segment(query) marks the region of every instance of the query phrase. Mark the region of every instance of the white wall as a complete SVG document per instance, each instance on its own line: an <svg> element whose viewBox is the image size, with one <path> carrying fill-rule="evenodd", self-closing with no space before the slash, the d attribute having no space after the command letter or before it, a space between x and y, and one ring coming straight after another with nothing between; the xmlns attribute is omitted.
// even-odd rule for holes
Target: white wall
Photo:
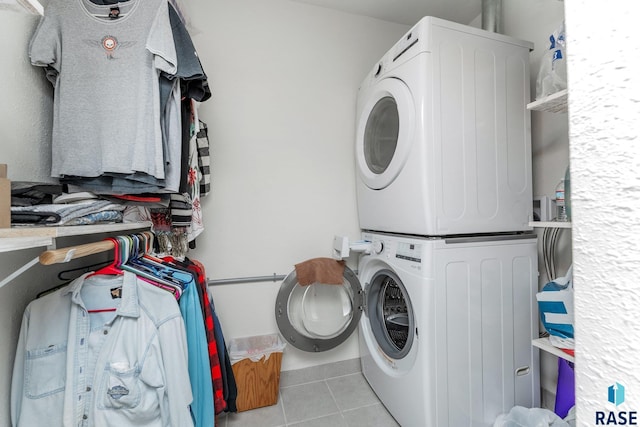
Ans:
<svg viewBox="0 0 640 427"><path fill-rule="evenodd" d="M574 226L574 256L575 274L577 403L579 426L596 425L596 412L640 411L640 318L637 313L640 302L640 251L637 244L640 239L640 145L638 139L640 131L640 43L637 18L640 13L640 5L634 1L615 2L615 7L582 0L566 0L567 29L571 35L569 52L570 124ZM625 402L618 406L607 402L607 390L617 382L625 387Z"/></svg>
<svg viewBox="0 0 640 427"><path fill-rule="evenodd" d="M30 64L26 55L28 41L38 21L37 17L11 10L0 10L0 50L2 57L2 65L0 69L0 162L9 164L9 178L16 180L48 180L50 156L46 154L50 151L49 139L51 124L51 91L38 72ZM9 394L15 348L23 310L28 302L48 285L42 280L45 276L45 269L34 269L17 281L11 283L0 289L0 322L3 326L0 330L0 382L0 426L9 425ZM39 255L40 250L28 250L17 253L0 253L0 280L4 279L16 269Z"/></svg>
<svg viewBox="0 0 640 427"><path fill-rule="evenodd" d="M50 163L50 139L52 124L52 87L42 76L42 70L31 66L27 54L27 47L39 17L16 11L0 9L0 50L2 57L0 72L1 97L0 104L0 163L7 163L9 167L9 178L14 180L49 181Z"/></svg>
<svg viewBox="0 0 640 427"><path fill-rule="evenodd" d="M567 114L532 111L531 117L533 176L533 191L536 196L544 195L553 199L556 185L564 175L569 159L568 119ZM541 60L549 44L549 36L561 23L564 17L564 2L556 0L512 0L503 2L503 21L505 34L530 41L534 43L534 49L531 53L531 92L533 101L536 95L536 82ZM541 372L542 406L553 409L554 405L557 377L557 357L541 351ZM556 264L557 274L564 274L571 261L571 230L562 230L558 242L558 258ZM542 254L539 257L540 287L550 280L544 273ZM542 238L542 230L538 230L539 242Z"/></svg>
<svg viewBox="0 0 640 427"><path fill-rule="evenodd" d="M504 30L505 34L528 40L534 43L534 49L531 53L531 88L532 100L535 100L536 90L536 81L542 57L549 46L549 37L562 22L564 18L564 2L556 0L540 0L536 1L518 0L503 1L504 23ZM546 195L553 198L556 185L564 175L568 160L568 123L566 114L562 114L532 111L532 151L534 166L534 185L533 189L535 195Z"/></svg>
<svg viewBox="0 0 640 427"><path fill-rule="evenodd" d="M312 258L331 256L332 236L339 234L359 238L355 198L355 179L353 149L357 87L367 72L409 27L284 0L193 0L186 11L192 21L191 33L212 87L213 97L201 105L200 116L209 126L213 161L212 192L203 202L205 233L198 238L193 256L205 263L209 278L222 278L288 274L296 263ZM274 312L275 300L280 283L261 283L217 286L213 288L217 309L227 338L277 332ZM321 354L304 353L288 345L283 358L283 371L359 356L355 334L348 342L331 351Z"/></svg>
<svg viewBox="0 0 640 427"><path fill-rule="evenodd" d="M545 196L555 199L555 187L564 176L569 160L568 117L567 113L555 113L531 111L533 178L533 192L535 196ZM556 0L542 0L533 2L526 0L514 0L503 3L505 34L531 41L534 45L534 49L531 53L531 92L533 101L536 95L536 82L542 58L549 46L549 36L557 29L564 19L564 2ZM562 232L558 247L558 261L556 265L558 272L564 274L570 263L571 257L571 232L566 230ZM541 285L552 279L544 276L544 270L540 263Z"/></svg>

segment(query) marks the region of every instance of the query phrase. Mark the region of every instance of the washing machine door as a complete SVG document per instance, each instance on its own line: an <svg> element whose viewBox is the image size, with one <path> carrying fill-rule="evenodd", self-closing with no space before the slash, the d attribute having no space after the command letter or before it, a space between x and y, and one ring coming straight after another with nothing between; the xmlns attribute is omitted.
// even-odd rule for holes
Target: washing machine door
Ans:
<svg viewBox="0 0 640 427"><path fill-rule="evenodd" d="M359 113L356 138L356 158L359 177L370 188L376 190L383 189L393 182L404 166L410 152L415 125L415 109L412 95L406 84L398 78L384 78L368 89L363 89L359 95L362 104Z"/></svg>
<svg viewBox="0 0 640 427"><path fill-rule="evenodd" d="M416 328L413 308L406 288L396 273L389 269L381 269L376 271L366 285L366 312L368 319L365 331L374 337L378 347L388 358L396 360L405 358L409 353L414 342Z"/></svg>
<svg viewBox="0 0 640 427"><path fill-rule="evenodd" d="M299 284L297 278L295 270L286 277L281 286L277 297L275 311L277 323L282 336L292 345L298 349L310 352L320 352L334 348L346 340L356 328L361 317L363 309L363 292L355 273L345 266L342 285L315 283L304 286Z"/></svg>

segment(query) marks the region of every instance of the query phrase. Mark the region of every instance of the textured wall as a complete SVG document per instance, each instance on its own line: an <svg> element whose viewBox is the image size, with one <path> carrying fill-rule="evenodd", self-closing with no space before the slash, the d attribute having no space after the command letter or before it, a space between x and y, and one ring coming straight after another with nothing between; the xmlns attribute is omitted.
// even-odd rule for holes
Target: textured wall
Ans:
<svg viewBox="0 0 640 427"><path fill-rule="evenodd" d="M579 426L596 425L596 411L640 411L640 315L640 250L638 246L640 235L640 119L640 42L637 29L640 6L636 1L620 1L613 4L583 0L566 0L566 16L569 41L570 131L574 233L575 294L577 337L577 401ZM617 382L625 387L625 402L616 407L607 401L607 388Z"/></svg>

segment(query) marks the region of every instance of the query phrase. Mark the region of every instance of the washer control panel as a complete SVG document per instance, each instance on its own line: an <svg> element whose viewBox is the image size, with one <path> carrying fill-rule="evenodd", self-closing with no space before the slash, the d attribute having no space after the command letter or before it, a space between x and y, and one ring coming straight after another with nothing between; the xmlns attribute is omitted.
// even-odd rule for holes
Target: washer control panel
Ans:
<svg viewBox="0 0 640 427"><path fill-rule="evenodd" d="M422 245L414 243L406 242L398 242L397 249L395 256L397 258L420 263L421 261Z"/></svg>
<svg viewBox="0 0 640 427"><path fill-rule="evenodd" d="M405 241L394 239L387 239L383 236L377 235L363 234L364 240L370 242L370 254L379 255L384 255L388 260L393 258L418 263L422 263L423 251L423 246L420 242L412 241Z"/></svg>

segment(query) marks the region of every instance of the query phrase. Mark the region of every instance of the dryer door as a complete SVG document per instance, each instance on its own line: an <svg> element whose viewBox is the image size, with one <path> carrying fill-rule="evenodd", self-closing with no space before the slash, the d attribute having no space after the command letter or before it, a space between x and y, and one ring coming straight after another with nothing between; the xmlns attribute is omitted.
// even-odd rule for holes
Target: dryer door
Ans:
<svg viewBox="0 0 640 427"><path fill-rule="evenodd" d="M277 323L280 331L283 336L290 344L299 349L310 352L320 352L334 348L346 340L356 328L361 317L363 309L363 292L355 273L345 266L342 285L315 283L305 286L299 285L295 270L286 277L281 286L277 297L275 311Z"/></svg>
<svg viewBox="0 0 640 427"><path fill-rule="evenodd" d="M410 91L404 82L396 78L386 78L377 83L370 88L362 91L359 96L362 103L359 113L356 140L356 157L359 176L368 187L376 190L385 188L396 178L404 166L411 148L415 125L415 109L413 99Z"/></svg>

